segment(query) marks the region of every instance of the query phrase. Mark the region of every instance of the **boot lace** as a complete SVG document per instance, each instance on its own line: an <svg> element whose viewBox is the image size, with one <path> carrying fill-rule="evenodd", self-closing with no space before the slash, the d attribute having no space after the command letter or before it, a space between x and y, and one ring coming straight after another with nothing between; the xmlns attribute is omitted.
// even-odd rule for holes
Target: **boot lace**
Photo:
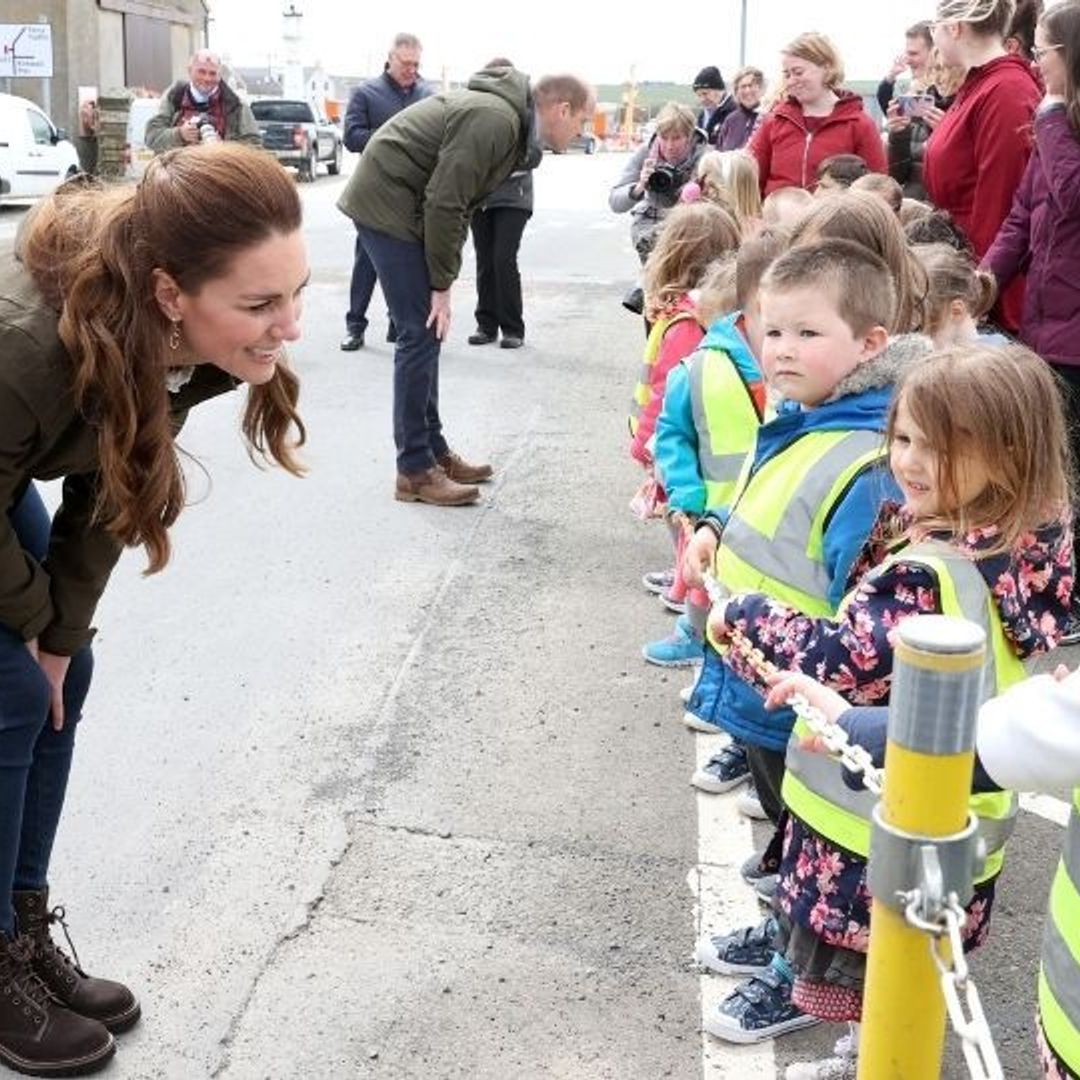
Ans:
<svg viewBox="0 0 1080 1080"><path fill-rule="evenodd" d="M10 984L30 1002L40 1007L45 1007L56 998L34 970L31 963L35 949L34 941L24 935L15 939L5 942L5 953L0 967Z"/></svg>
<svg viewBox="0 0 1080 1080"><path fill-rule="evenodd" d="M65 920L66 910L62 905L57 905L48 913L46 927L56 923L60 925L72 957L68 956L62 948L52 941L47 929L39 940L42 948L48 947L56 957L60 958L64 964L74 967L76 971L82 973L82 968Z"/></svg>

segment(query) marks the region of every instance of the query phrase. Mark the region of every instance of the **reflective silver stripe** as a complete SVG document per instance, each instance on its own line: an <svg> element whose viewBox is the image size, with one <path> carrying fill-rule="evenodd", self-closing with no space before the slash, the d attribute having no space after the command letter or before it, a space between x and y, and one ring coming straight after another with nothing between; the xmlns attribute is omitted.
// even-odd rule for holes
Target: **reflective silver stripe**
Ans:
<svg viewBox="0 0 1080 1080"><path fill-rule="evenodd" d="M1080 967L1052 917L1048 917L1045 924L1041 955L1042 969L1050 992L1075 1029L1080 1029Z"/></svg>
<svg viewBox="0 0 1080 1080"><path fill-rule="evenodd" d="M823 601L827 599L831 581L824 565L807 554L810 541L810 530L823 503L841 474L861 457L882 447L882 436L879 432L859 430L851 433L814 462L784 510L773 537L768 537L740 516L737 507L725 527L723 543L732 553L764 575L782 582Z"/></svg>
<svg viewBox="0 0 1080 1080"><path fill-rule="evenodd" d="M1015 830L1018 817L1019 805L1018 797L1014 794L1011 800L1009 813L1001 818L994 818L978 815L978 835L985 840L987 855L992 854L1004 848L1007 842Z"/></svg>
<svg viewBox="0 0 1080 1080"><path fill-rule="evenodd" d="M827 755L804 750L794 739L789 742L786 753L786 769L801 780L807 788L839 809L856 815L867 823L866 849L856 853L866 856L870 839L871 811L878 798L864 789L854 790L845 783L839 761ZM1009 814L1002 818L978 816L978 835L984 839L988 856L1002 850L1015 829L1019 808L1018 799L1013 795ZM1077 840L1077 853L1080 858L1080 840Z"/></svg>
<svg viewBox="0 0 1080 1080"><path fill-rule="evenodd" d="M735 482L739 477L747 453L717 454L712 451L712 440L704 400L704 379L706 366L703 353L694 364L690 364L690 386L693 417L698 436L698 456L706 481L716 483Z"/></svg>
<svg viewBox="0 0 1080 1080"><path fill-rule="evenodd" d="M1063 860L1065 868L1077 892L1080 893L1080 816L1074 803L1069 822L1063 852Z"/></svg>
<svg viewBox="0 0 1080 1080"><path fill-rule="evenodd" d="M864 788L852 789L843 780L841 767L837 760L828 755L804 750L793 738L788 744L786 755L786 769L801 780L806 787L835 806L856 815L867 823L866 841L868 850L870 835L869 829L872 810L877 801L877 797ZM867 851L858 853L865 856Z"/></svg>

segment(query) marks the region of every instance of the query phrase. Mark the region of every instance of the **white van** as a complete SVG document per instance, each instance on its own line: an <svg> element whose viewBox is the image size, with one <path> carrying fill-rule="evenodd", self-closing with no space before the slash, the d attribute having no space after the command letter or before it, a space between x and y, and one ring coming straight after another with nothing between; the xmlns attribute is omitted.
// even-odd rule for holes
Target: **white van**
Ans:
<svg viewBox="0 0 1080 1080"><path fill-rule="evenodd" d="M62 129L58 129L41 109L31 101L14 95L0 94L0 198L31 198L47 194L80 169L75 148Z"/></svg>
<svg viewBox="0 0 1080 1080"><path fill-rule="evenodd" d="M161 99L157 97L136 97L131 101L128 119L125 176L131 179L140 179L147 165L154 155L145 142L145 130L148 122L159 110Z"/></svg>

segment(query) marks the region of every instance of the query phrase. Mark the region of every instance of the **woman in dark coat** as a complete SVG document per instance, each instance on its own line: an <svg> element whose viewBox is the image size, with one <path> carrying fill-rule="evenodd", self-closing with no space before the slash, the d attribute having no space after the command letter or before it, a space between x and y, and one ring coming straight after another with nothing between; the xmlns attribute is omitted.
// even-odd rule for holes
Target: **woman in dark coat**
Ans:
<svg viewBox="0 0 1080 1080"><path fill-rule="evenodd" d="M1036 25L1034 51L1047 92L1036 114L1034 125L1035 146L1010 210L982 264L991 270L1002 290L1019 274L1027 273L1027 282L1018 336L1054 368L1066 386L1074 457L1080 461L1080 2L1069 0L1050 9ZM1080 620L1074 610L1074 625L1069 628L1070 641L1080 640Z"/></svg>

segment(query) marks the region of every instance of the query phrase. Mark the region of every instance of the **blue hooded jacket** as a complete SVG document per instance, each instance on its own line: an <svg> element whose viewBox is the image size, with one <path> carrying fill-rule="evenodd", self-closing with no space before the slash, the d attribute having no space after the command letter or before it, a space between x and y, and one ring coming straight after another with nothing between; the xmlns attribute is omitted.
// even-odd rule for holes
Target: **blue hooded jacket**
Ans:
<svg viewBox="0 0 1080 1080"><path fill-rule="evenodd" d="M907 334L893 340L881 356L861 366L840 383L833 397L815 409L805 410L788 402L781 406L778 417L760 427L753 459L753 473L807 432L869 430L884 433L894 385L904 370L931 350L929 339ZM790 708L768 712L759 693L739 677L706 642L704 666L687 707L694 715L753 745L780 752L784 752L795 720ZM848 591L850 571L871 531L883 501L903 498L883 459L881 465L867 469L856 478L833 509L825 528L823 542L825 563L831 583L827 597L835 609ZM727 508L713 516L726 521Z"/></svg>
<svg viewBox="0 0 1080 1080"><path fill-rule="evenodd" d="M668 375L661 412L657 422L654 455L657 474L666 491L669 508L699 515L705 510L706 490L699 461L699 440L693 414L689 365L704 362L703 350L722 350L734 364L746 384L760 383L762 378L758 364L737 325L742 312L736 312L712 322L697 351L677 365Z"/></svg>

